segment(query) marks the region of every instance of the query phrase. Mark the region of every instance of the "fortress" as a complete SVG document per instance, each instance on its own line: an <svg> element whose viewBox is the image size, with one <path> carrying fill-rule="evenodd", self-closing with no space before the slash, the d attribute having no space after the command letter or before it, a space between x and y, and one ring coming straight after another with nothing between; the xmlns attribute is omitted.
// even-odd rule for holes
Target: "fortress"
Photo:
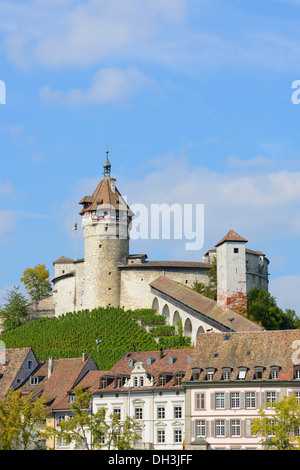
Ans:
<svg viewBox="0 0 300 470"><path fill-rule="evenodd" d="M231 229L218 244L204 255L202 261L148 261L147 254L130 254L129 246L131 222L134 215L117 188L115 179L111 177L111 167L107 152L102 178L92 195L83 197L79 203L82 207L80 212L84 237L84 259L75 260L62 256L54 262L53 294L52 299L56 316L68 312L109 306L127 309L153 308L167 316L169 324L176 324L180 318L184 326L184 333L191 336L194 343L200 332L233 330L238 331L257 330L262 328L230 310L230 300L234 295L246 300L247 291L256 286L268 291L268 260L262 252L246 249L247 241ZM217 258L217 272L218 298L216 302L192 291L191 287L195 281L208 283L208 270L212 267L213 258Z"/></svg>

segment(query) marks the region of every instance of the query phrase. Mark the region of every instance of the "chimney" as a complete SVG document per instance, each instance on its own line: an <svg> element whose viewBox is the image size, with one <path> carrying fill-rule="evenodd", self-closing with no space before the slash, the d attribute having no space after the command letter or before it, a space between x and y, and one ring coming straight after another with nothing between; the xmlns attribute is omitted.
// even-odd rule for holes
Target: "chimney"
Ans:
<svg viewBox="0 0 300 470"><path fill-rule="evenodd" d="M87 357L86 353L82 353L82 362L84 363L86 361Z"/></svg>
<svg viewBox="0 0 300 470"><path fill-rule="evenodd" d="M163 357L163 348L160 348L160 353L159 358L162 359Z"/></svg>
<svg viewBox="0 0 300 470"><path fill-rule="evenodd" d="M48 379L49 379L52 373L54 365L54 359L53 357L49 357L48 364Z"/></svg>

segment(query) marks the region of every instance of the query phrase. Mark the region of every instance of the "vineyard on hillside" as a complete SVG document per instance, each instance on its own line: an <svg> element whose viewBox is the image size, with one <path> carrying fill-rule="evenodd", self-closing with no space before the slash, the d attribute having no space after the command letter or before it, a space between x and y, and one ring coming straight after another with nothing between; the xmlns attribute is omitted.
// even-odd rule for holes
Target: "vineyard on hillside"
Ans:
<svg viewBox="0 0 300 470"><path fill-rule="evenodd" d="M137 315L132 311L125 311L120 308L114 308L108 307L69 313L57 317L37 319L12 330L0 334L0 340L4 341L6 348L27 347L32 347L39 361L46 360L51 356L57 358L79 357L84 353L93 357L100 370L108 370L127 352L132 351L135 347L135 351L155 350L161 347L189 347L189 342L187 338L170 337L170 346L168 346L168 337L163 337L161 343L156 341L151 334L146 332L139 326L137 318L141 319L143 315L148 319L152 316L151 323L156 325L164 322L158 315L156 324L154 310L139 310Z"/></svg>

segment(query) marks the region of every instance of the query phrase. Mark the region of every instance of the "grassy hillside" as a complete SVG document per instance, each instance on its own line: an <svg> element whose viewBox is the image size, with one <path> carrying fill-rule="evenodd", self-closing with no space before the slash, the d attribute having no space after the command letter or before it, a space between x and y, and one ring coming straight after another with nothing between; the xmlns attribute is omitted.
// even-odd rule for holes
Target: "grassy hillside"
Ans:
<svg viewBox="0 0 300 470"><path fill-rule="evenodd" d="M52 318L42 318L30 322L0 335L0 340L4 341L6 347L32 347L39 360L47 360L51 355L56 359L65 357L79 357L83 352L93 357L100 370L109 370L127 351L132 351L134 346L136 350L154 350L160 347L151 334L144 331L137 323L137 317L153 315L153 311L138 311L138 315L131 311L125 311L120 308L99 308L89 311L75 312ZM185 338L177 338L178 342L176 346L176 337L170 337L170 347L186 347ZM163 347L168 347L166 336L162 341ZM158 323L162 322L160 314L157 319Z"/></svg>

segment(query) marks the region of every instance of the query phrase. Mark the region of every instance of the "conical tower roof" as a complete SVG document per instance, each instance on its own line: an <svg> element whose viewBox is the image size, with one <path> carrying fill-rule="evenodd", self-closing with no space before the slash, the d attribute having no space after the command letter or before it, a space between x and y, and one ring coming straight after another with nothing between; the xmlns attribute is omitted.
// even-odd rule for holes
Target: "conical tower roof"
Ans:
<svg viewBox="0 0 300 470"><path fill-rule="evenodd" d="M81 210L79 214L82 215L87 212L92 212L98 210L104 209L109 209L112 207L117 211L127 212L130 217L134 215L118 190L115 185L115 179L108 176L104 172L104 177L99 183L92 195L93 196L86 196L78 203L83 205L83 209ZM107 159L103 166L105 170L109 168L109 173L111 166L109 162L107 156Z"/></svg>

